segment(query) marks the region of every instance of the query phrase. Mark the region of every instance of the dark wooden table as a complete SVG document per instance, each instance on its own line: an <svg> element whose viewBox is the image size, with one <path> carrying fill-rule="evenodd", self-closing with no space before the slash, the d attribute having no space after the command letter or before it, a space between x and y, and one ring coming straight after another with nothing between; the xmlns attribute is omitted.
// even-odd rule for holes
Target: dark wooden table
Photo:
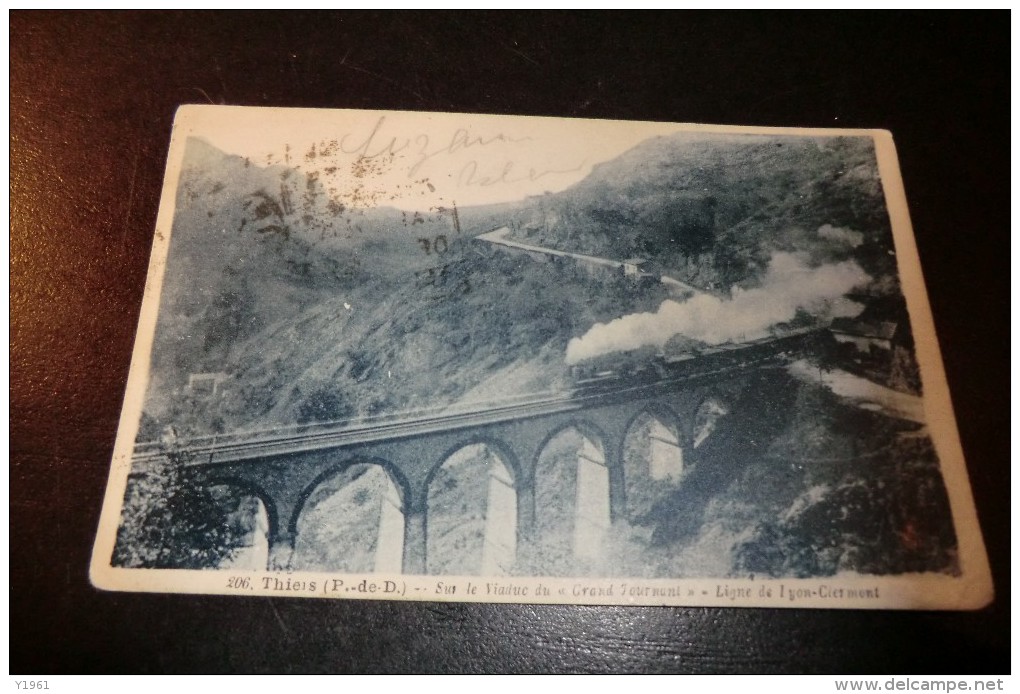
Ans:
<svg viewBox="0 0 1020 694"><path fill-rule="evenodd" d="M12 12L10 17L11 273L10 659L12 673L341 671L1009 672L1009 563L1009 14L619 14L303 13L289 14ZM922 261L998 593L993 606L975 613L933 613L459 605L102 593L86 577L138 319L174 109L182 103L456 111L787 126L880 127L895 134Z"/></svg>

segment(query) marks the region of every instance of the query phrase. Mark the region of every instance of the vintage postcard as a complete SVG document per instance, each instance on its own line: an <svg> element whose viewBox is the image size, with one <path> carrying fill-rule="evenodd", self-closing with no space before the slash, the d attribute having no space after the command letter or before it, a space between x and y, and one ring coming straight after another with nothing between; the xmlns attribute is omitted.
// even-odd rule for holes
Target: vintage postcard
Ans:
<svg viewBox="0 0 1020 694"><path fill-rule="evenodd" d="M90 574L95 585L110 590L439 601L847 608L969 609L992 600L990 576L935 336L891 136L885 131L780 129L453 114L186 106L177 113L134 357Z"/></svg>

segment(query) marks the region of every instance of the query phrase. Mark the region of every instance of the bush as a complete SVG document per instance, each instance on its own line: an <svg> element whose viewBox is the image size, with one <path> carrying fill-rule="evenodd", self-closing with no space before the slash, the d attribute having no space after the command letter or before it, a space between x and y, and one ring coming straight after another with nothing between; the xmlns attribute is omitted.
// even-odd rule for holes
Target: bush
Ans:
<svg viewBox="0 0 1020 694"><path fill-rule="evenodd" d="M299 404L296 420L298 424L315 423L348 419L356 413L355 409L341 394L330 388L320 388L312 393Z"/></svg>
<svg viewBox="0 0 1020 694"><path fill-rule="evenodd" d="M822 494L807 492L787 512L780 518L759 523L753 537L736 549L736 572L784 576L808 577L831 575L844 571L866 574L897 574L911 572L956 572L956 541L950 518L948 502L930 442L923 438L894 439L886 456L876 459L876 470L850 470Z"/></svg>
<svg viewBox="0 0 1020 694"><path fill-rule="evenodd" d="M129 478L113 559L113 565L131 568L159 568L192 569L215 568L242 545L243 537L230 521L229 512L221 499L207 486L200 483L186 465L186 455L174 450L146 471Z"/></svg>

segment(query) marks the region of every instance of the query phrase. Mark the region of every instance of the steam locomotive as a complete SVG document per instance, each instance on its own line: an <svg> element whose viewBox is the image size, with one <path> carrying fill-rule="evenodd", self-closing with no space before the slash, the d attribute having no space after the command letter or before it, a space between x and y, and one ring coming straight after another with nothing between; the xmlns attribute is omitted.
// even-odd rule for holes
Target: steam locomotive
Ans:
<svg viewBox="0 0 1020 694"><path fill-rule="evenodd" d="M607 354L584 360L570 368L570 377L576 393L582 393L616 387L626 384L637 384L676 379L699 374L730 370L775 361L781 362L818 347L829 334L824 327L813 326L795 329L753 340L738 342L725 342L717 345L687 344L681 350L646 346L632 350Z"/></svg>

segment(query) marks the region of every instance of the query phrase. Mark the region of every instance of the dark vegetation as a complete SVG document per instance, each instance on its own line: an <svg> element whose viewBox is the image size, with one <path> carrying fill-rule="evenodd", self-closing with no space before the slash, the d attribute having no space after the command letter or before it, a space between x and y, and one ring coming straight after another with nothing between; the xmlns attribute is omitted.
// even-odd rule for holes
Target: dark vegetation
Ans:
<svg viewBox="0 0 1020 694"><path fill-rule="evenodd" d="M171 450L163 460L155 462L145 473L132 475L129 479L112 564L128 568L164 568L197 569L215 567L227 559L243 544L249 529L242 526L245 520L233 516L241 502L241 497L233 490L223 487L209 487L194 479L186 464L186 454Z"/></svg>
<svg viewBox="0 0 1020 694"><path fill-rule="evenodd" d="M691 464L677 490L663 498L641 522L653 529L651 543L678 554L713 526L731 524L738 518L744 538L718 550L731 555L733 575L820 576L846 571L883 575L919 571L956 572L955 540L949 506L931 442L921 427L843 404L824 388L793 380L780 370L761 371L733 408L739 417L722 417L715 432L693 453Z"/></svg>

